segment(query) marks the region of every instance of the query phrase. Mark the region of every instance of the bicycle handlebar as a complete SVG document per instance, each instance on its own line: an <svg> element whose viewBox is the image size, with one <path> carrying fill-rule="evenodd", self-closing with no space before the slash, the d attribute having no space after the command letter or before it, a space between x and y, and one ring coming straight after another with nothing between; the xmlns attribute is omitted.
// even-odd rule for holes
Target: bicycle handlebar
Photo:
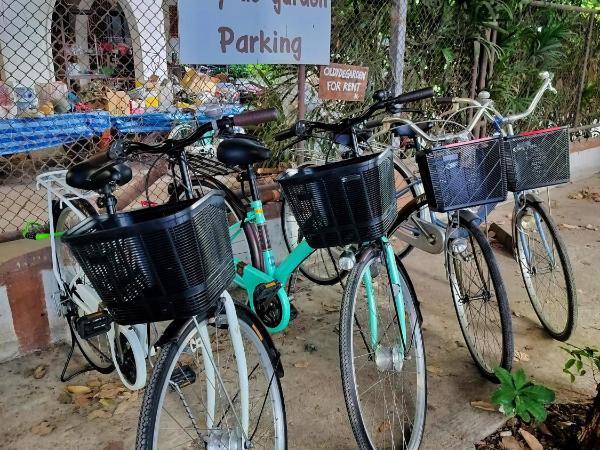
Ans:
<svg viewBox="0 0 600 450"><path fill-rule="evenodd" d="M375 103L362 113L356 116L343 119L339 122L334 124L314 121L299 121L289 128L281 131L274 135L274 139L277 141L287 140L296 137L307 137L313 130L317 129L322 131L343 132L355 125L367 121L375 112L397 105L414 102L431 98L435 95L433 87L427 87L393 97L383 99ZM367 128L373 128L377 127L380 120L367 122ZM396 112L402 112L404 109L400 109ZM416 111L412 109L409 111Z"/></svg>
<svg viewBox="0 0 600 450"><path fill-rule="evenodd" d="M279 115L277 109L270 109L258 110L245 112L233 117L226 117L206 123L198 127L193 133L186 137L179 139L167 139L163 143L155 145L119 140L112 143L107 153L107 157L112 160L124 159L128 155L136 153L146 153L153 154L166 153L183 149L199 140L208 132L212 130L221 130L233 126L241 126L256 125L276 120Z"/></svg>

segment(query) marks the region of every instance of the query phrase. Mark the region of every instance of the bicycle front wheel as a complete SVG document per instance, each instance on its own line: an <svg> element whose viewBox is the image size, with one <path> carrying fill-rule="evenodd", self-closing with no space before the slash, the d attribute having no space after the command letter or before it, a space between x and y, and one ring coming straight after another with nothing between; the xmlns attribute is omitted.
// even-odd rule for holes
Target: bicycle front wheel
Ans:
<svg viewBox="0 0 600 450"><path fill-rule="evenodd" d="M412 450L418 449L423 436L426 412L426 374L425 353L417 300L409 278L398 257L396 262L401 278L404 307L404 315L399 312L393 296L394 289L379 250L370 248L350 273L342 302L340 318L340 342L339 346L342 381L346 405L354 435L360 449L381 449L388 448Z"/></svg>
<svg viewBox="0 0 600 450"><path fill-rule="evenodd" d="M476 224L467 220L459 220L454 223L446 248L446 263L451 292L460 327L469 351L481 373L493 382L498 382L493 370L500 366L510 371L512 366L513 350L512 324L508 299L499 268L491 247L485 235Z"/></svg>
<svg viewBox="0 0 600 450"><path fill-rule="evenodd" d="M517 251L517 258L527 292L535 312L547 333L556 340L565 341L571 336L576 326L577 312L577 301L575 283L566 247L559 233L558 228L543 204L527 200L524 208L520 210L516 216L515 236Z"/></svg>
<svg viewBox="0 0 600 450"><path fill-rule="evenodd" d="M162 348L144 396L138 427L136 448L147 450L178 448L256 448L283 450L287 449L287 437L285 407L280 381L277 372L279 368L279 356L270 343L268 335L258 320L246 309L237 305L236 307L247 365L249 397L249 428L246 436L241 425L241 390L232 340L224 310L217 313L214 318L197 318L199 326L192 320L177 337ZM207 330L207 334L203 337L200 330Z"/></svg>

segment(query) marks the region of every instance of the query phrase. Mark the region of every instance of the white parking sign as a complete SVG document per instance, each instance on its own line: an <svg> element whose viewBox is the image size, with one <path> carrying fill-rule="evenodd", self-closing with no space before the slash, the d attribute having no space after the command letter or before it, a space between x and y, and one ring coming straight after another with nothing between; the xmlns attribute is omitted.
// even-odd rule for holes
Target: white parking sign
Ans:
<svg viewBox="0 0 600 450"><path fill-rule="evenodd" d="M181 62L189 64L313 64L326 65L330 62L331 0L179 0L179 27Z"/></svg>

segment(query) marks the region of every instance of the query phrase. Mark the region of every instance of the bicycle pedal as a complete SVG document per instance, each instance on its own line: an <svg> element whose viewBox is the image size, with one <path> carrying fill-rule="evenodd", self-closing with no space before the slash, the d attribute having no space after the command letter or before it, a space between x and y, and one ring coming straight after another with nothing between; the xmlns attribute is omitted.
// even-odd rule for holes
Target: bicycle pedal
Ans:
<svg viewBox="0 0 600 450"><path fill-rule="evenodd" d="M106 311L99 311L94 313L80 317L76 321L76 329L80 337L86 340L100 335L109 331L112 323L112 319Z"/></svg>
<svg viewBox="0 0 600 450"><path fill-rule="evenodd" d="M267 283L262 283L256 286L254 293L254 300L258 301L273 297L277 295L277 293L282 286L280 282L276 281L272 281Z"/></svg>
<svg viewBox="0 0 600 450"><path fill-rule="evenodd" d="M191 384L195 383L196 379L196 374L193 368L188 364L178 366L174 369L170 379L170 383L176 385L180 389Z"/></svg>

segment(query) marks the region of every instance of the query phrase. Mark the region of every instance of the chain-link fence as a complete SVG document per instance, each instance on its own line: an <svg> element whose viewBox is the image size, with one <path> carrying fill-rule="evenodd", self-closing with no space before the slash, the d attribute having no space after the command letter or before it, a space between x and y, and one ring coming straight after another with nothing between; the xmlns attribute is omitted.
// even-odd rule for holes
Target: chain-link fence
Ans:
<svg viewBox="0 0 600 450"><path fill-rule="evenodd" d="M573 127L585 126L588 134L592 124L600 122L600 38L600 10L579 7L586 2L550 2L511 0L494 0L478 2L449 2L441 0L408 0L405 81L405 89L414 89L425 85L437 85L448 95L474 97L480 90L488 90L500 111L507 113L524 111L540 83L537 74L542 71L549 71L555 74L554 84L559 95L546 95L532 116L518 125L525 128L553 124L567 124ZM590 7L595 2L587 2Z"/></svg>
<svg viewBox="0 0 600 450"><path fill-rule="evenodd" d="M0 3L0 235L13 235L27 221L46 221L46 198L35 190L35 175L44 171L66 168L107 147L111 139L117 136L154 141L163 139L176 127L188 127L207 118L207 108L231 115L248 108L276 107L284 114L281 120L255 130L275 151L273 167L285 156L271 139L273 133L296 118L298 106L298 66L280 65L185 66L180 63L177 0L14 0ZM376 89L409 90L436 84L444 93L469 96L482 89L490 90L501 111L520 110L537 86L536 73L542 69L556 72L557 97L545 97L543 106L527 126L550 123L587 124L597 122L600 99L600 14L554 8L517 0L459 1L433 0L332 0L331 62L370 67L366 102ZM136 178L120 196L120 206L136 207L146 194L145 181L151 180L151 201L165 201L168 197L168 163L148 161L135 162ZM318 97L319 67L307 65L305 83L306 117L333 119L365 108L362 102L321 101ZM201 144L195 152L214 152L214 146ZM238 187L234 175L224 177L232 187Z"/></svg>

